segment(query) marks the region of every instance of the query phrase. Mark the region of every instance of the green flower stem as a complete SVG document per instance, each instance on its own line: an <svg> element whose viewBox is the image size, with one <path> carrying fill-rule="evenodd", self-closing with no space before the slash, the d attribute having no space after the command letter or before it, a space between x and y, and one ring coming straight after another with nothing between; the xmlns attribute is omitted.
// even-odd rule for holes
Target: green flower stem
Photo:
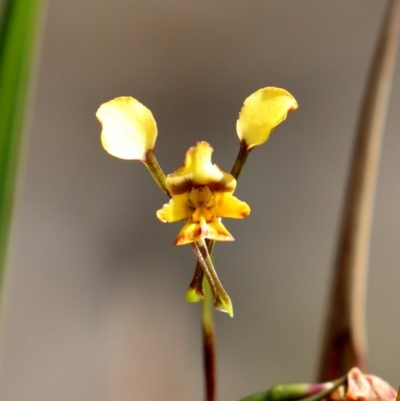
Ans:
<svg viewBox="0 0 400 401"><path fill-rule="evenodd" d="M237 181L242 171L247 160L247 158L249 154L252 149L248 149L248 147L245 141L241 141L240 144L240 149L233 167L231 171L232 176L233 176Z"/></svg>
<svg viewBox="0 0 400 401"><path fill-rule="evenodd" d="M30 79L36 63L35 51L40 29L42 0L7 0L3 1L2 18L0 29L0 302L3 297L4 278L11 221L13 213L18 166L20 157L20 148L23 141L24 121L30 93Z"/></svg>
<svg viewBox="0 0 400 401"><path fill-rule="evenodd" d="M148 170L153 178L164 193L169 197L171 197L166 185L166 177L160 166L157 161L154 154L154 149L151 149L146 152L146 158L144 161L144 163L148 169Z"/></svg>
<svg viewBox="0 0 400 401"><path fill-rule="evenodd" d="M189 288L188 295L191 291L191 286L196 285L200 288L196 291L200 291L204 299L202 307L202 320L203 348L204 368L206 391L206 401L215 401L216 377L216 354L215 339L213 319L213 310L214 300L218 296L213 279L209 271L200 248L197 243L192 243L193 250L198 260L195 275Z"/></svg>
<svg viewBox="0 0 400 401"><path fill-rule="evenodd" d="M215 401L216 397L216 376L217 372L215 332L213 318L214 298L208 281L205 278L203 273L203 283L202 283L204 290L204 300L202 304L202 319L203 341L204 371L206 382L206 401ZM206 243L211 260L213 259L213 250L214 246L213 244L209 244L210 240L206 240Z"/></svg>
<svg viewBox="0 0 400 401"><path fill-rule="evenodd" d="M215 334L213 320L213 295L208 280L204 279L204 299L202 305L202 320L203 342L204 368L204 372L206 380L206 401L214 401L216 392L216 357Z"/></svg>
<svg viewBox="0 0 400 401"><path fill-rule="evenodd" d="M290 401L294 400L303 401L319 401L327 398L335 390L346 382L348 376L344 376L334 381L317 384L287 383L289 384L277 384L267 391L249 396L240 400L241 401Z"/></svg>
<svg viewBox="0 0 400 401"><path fill-rule="evenodd" d="M217 309L226 312L232 317L233 313L232 304L229 297L223 288L215 272L212 262L205 240L202 240L192 244L197 256L200 252L201 257L198 257L198 261L203 268L205 277L204 284L204 298L202 306L203 349L204 361L204 367L206 386L206 401L215 401L216 376L216 357L215 336L213 320L213 306Z"/></svg>

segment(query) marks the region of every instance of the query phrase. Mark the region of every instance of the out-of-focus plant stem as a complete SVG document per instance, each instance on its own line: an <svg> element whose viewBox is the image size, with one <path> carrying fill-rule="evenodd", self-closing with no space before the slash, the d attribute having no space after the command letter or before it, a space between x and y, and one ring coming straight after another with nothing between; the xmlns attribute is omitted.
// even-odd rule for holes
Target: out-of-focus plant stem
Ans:
<svg viewBox="0 0 400 401"><path fill-rule="evenodd" d="M367 84L363 105L361 110L348 183L333 279L331 295L320 364L319 381L326 381L345 374L353 365L364 369L366 360L365 306L371 223L380 153L394 69L399 36L400 18L400 0L390 0L382 26Z"/></svg>
<svg viewBox="0 0 400 401"><path fill-rule="evenodd" d="M36 61L35 53L41 21L42 0L7 0L3 2L2 19L0 29L0 158L0 302L3 298L4 286L4 280L12 214L15 201L16 183L25 118L29 97L30 80Z"/></svg>

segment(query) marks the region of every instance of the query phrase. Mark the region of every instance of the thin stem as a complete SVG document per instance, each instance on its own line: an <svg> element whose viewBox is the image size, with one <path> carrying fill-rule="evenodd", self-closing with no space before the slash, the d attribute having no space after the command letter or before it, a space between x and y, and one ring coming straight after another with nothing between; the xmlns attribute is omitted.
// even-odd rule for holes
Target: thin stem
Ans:
<svg viewBox="0 0 400 401"><path fill-rule="evenodd" d="M248 149L248 147L245 141L241 141L240 144L240 149L233 167L232 168L231 173L233 177L234 177L237 181L242 171L247 160L247 158L249 154L252 149Z"/></svg>
<svg viewBox="0 0 400 401"><path fill-rule="evenodd" d="M391 0L388 5L386 16L383 22L380 38L377 45L360 116L346 196L334 274L334 278L322 353L319 377L321 381L330 380L343 374L353 366L358 366L363 370L366 358L365 305L371 223L377 174L382 140L397 50L400 24L400 0Z"/></svg>
<svg viewBox="0 0 400 401"><path fill-rule="evenodd" d="M202 320L203 342L204 370L206 385L206 401L214 401L216 398L216 351L215 336L213 320L213 295L209 284L207 280L204 280L204 299L202 305Z"/></svg>
<svg viewBox="0 0 400 401"><path fill-rule="evenodd" d="M166 177L160 166L157 161L154 154L154 149L151 149L146 152L146 159L143 161L155 181L162 191L169 197L171 197L166 185Z"/></svg>
<svg viewBox="0 0 400 401"><path fill-rule="evenodd" d="M205 390L206 401L215 401L216 385L216 355L215 336L213 320L213 308L215 300L218 296L213 279L210 273L200 248L197 243L192 243L193 250L198 260L196 268L195 276L192 282L196 280L197 284L198 284L197 280L202 276L201 291L204 296L202 307L202 323L203 345L204 370L206 391ZM199 276L199 269L203 271ZM203 291L203 284L204 286L204 294Z"/></svg>
<svg viewBox="0 0 400 401"><path fill-rule="evenodd" d="M202 306L202 322L203 344L204 369L206 390L206 401L214 401L216 396L216 353L215 334L213 320L213 307L226 312L231 316L233 315L232 305L228 295L223 288L219 280L212 263L212 257L210 256L209 249L213 250L213 245L209 240L207 245L205 239L191 244L198 260L194 281L199 279L198 271L199 267L203 270L204 276L203 282L204 290L204 298Z"/></svg>

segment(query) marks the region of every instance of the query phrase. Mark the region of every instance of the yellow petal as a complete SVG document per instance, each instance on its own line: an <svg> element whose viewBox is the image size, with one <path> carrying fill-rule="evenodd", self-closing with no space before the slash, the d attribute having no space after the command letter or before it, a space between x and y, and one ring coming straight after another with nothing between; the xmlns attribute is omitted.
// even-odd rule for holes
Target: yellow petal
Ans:
<svg viewBox="0 0 400 401"><path fill-rule="evenodd" d="M189 220L186 222L180 231L174 243L176 245L182 245L197 241L204 238L221 241L233 241L234 239L231 234L227 231L225 227L219 220L215 220L207 224L203 218L199 223L196 222L194 223Z"/></svg>
<svg viewBox="0 0 400 401"><path fill-rule="evenodd" d="M237 121L237 133L241 142L243 139L250 149L255 146L263 144L269 137L274 128L286 119L288 113L297 109L298 105L296 100L290 93L283 89L272 87L266 87L255 92L246 99L242 108L239 114L239 118Z"/></svg>
<svg viewBox="0 0 400 401"><path fill-rule="evenodd" d="M214 217L210 210L206 208L196 208L194 212L192 213L191 217L191 221L194 222L198 222L202 220L200 219L204 219L206 221L211 221Z"/></svg>
<svg viewBox="0 0 400 401"><path fill-rule="evenodd" d="M211 162L211 155L213 151L212 147L206 142L198 142L195 146L190 148L187 152L183 166L179 168L173 173L168 175L166 181L168 189L171 194L179 194L190 191L193 187L205 185L209 187L212 191L216 190L221 191L233 192L236 186L236 181L232 175L224 171Z"/></svg>
<svg viewBox="0 0 400 401"><path fill-rule="evenodd" d="M239 219L247 217L250 213L250 208L247 203L241 201L229 193L216 193L214 199L215 197L215 214L217 217L230 218L234 218Z"/></svg>
<svg viewBox="0 0 400 401"><path fill-rule="evenodd" d="M222 223L217 219L212 222L207 224L207 227L208 231L206 236L204 237L206 238L218 241L234 241L233 237L228 231Z"/></svg>
<svg viewBox="0 0 400 401"><path fill-rule="evenodd" d="M116 157L123 159L128 159L145 160L147 151L153 149L157 135L157 127L151 111L138 101L131 97L119 97L101 105L96 114L96 116L102 125L101 141L104 148L107 152Z"/></svg>
<svg viewBox="0 0 400 401"><path fill-rule="evenodd" d="M192 223L191 221L187 221L182 228L178 234L177 238L175 240L174 245L184 245L192 242L197 241L202 238L203 238L201 225L198 223Z"/></svg>
<svg viewBox="0 0 400 401"><path fill-rule="evenodd" d="M160 209L156 212L157 218L163 222L169 222L169 223L187 219L193 211L189 207L188 201L188 197L187 193L182 195L177 195L172 198L167 204L163 205L162 209Z"/></svg>

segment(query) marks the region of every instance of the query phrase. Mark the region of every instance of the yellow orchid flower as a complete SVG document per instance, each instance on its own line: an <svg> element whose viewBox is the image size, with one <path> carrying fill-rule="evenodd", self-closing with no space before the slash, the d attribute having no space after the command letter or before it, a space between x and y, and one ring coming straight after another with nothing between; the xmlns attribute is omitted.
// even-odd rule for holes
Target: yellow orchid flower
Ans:
<svg viewBox="0 0 400 401"><path fill-rule="evenodd" d="M245 100L237 122L237 132L241 142L239 152L231 172L227 173L211 162L211 157L213 150L207 142L199 142L186 153L184 164L173 173L165 176L154 155L154 147L157 136L157 126L151 111L133 97L119 97L101 105L96 114L102 126L101 141L105 150L115 157L142 161L163 192L172 199L156 213L159 220L167 222L185 221L174 243L180 245L191 243L198 262L195 274L187 293L187 301L196 302L204 297L203 279L207 279L212 294L215 308L233 315L232 304L228 295L222 286L215 271L210 254L215 241L234 241L233 237L221 222L221 218L244 218L250 214L250 206L233 196L238 178L252 148L265 142L275 127L286 118L288 113L297 108L297 102L286 90L268 87L258 90ZM211 240L206 243L205 239Z"/></svg>
<svg viewBox="0 0 400 401"><path fill-rule="evenodd" d="M167 176L166 185L172 198L170 202L157 211L157 217L163 222L173 222L185 220L185 224L180 231L175 241L175 245L181 245L197 241L204 238L222 241L230 241L235 240L221 222L219 218L243 218L248 216L250 212L249 206L232 195L236 187L236 181L234 177L211 162L211 155L213 150L207 142L199 142L188 150L183 166Z"/></svg>
<svg viewBox="0 0 400 401"><path fill-rule="evenodd" d="M96 114L96 116L102 125L101 141L104 148L107 152L116 157L123 159L146 161L146 153L152 150L154 147L157 135L157 125L150 110L137 100L131 97L118 97L101 105Z"/></svg>
<svg viewBox="0 0 400 401"><path fill-rule="evenodd" d="M267 87L258 90L247 98L244 103L239 115L236 126L239 139L245 142L249 151L254 147L262 144L267 140L274 129L283 121L284 121L289 113L297 109L298 105L294 97L284 89L272 87Z"/></svg>

